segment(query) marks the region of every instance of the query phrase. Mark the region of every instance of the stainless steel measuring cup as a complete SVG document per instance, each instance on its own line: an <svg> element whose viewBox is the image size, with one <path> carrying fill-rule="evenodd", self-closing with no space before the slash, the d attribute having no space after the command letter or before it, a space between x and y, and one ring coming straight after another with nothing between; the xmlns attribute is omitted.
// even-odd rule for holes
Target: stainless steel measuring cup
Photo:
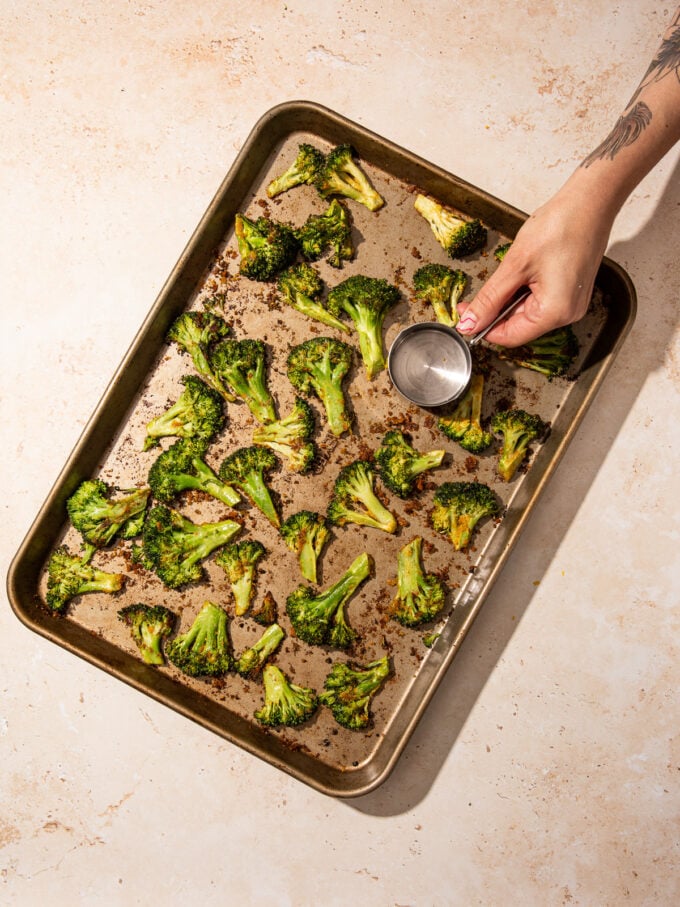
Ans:
<svg viewBox="0 0 680 907"><path fill-rule="evenodd" d="M410 401L422 407L436 407L452 402L466 391L472 372L472 360L470 349L529 295L529 291L522 291L490 324L467 341L457 330L437 322L424 322L412 324L401 331L392 343L388 354L387 367L391 381L400 394Z"/></svg>

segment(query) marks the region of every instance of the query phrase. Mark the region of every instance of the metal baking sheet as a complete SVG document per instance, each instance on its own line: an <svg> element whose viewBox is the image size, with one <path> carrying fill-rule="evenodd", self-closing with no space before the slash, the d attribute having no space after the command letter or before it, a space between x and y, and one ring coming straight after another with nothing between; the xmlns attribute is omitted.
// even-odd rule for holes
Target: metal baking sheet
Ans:
<svg viewBox="0 0 680 907"><path fill-rule="evenodd" d="M402 300L385 321L386 345L409 322L431 320L431 314L411 296L413 270L428 261L450 262L413 206L414 191L426 192L470 216L480 217L490 231L486 251L460 264L471 276L471 296L496 265L492 252L498 243L514 237L526 215L334 112L310 102L290 102L271 109L257 123L149 313L15 557L8 578L9 599L18 617L31 629L326 794L347 798L368 792L386 779L464 638L548 480L612 362L635 316L635 293L629 278L617 264L605 259L598 275L598 298L576 329L582 351L567 377L552 381L494 358L484 403L485 418L500 404L526 407L551 423L551 432L513 483L500 483L495 474L497 448L475 459L437 431L435 414L408 404L390 385L386 370L369 383L358 358L348 385L354 416L354 433L338 439L329 434L319 408L317 439L323 460L311 476L296 476L283 468L271 478L285 516L303 507L324 511L339 467L376 449L388 428L402 427L420 449L447 448L446 460L411 502L382 492L401 525L395 536L352 525L337 530L321 561L320 586L327 587L365 549L375 560L374 574L351 600L347 617L361 637L348 653L305 645L291 634L284 607L287 594L301 582L297 561L265 519L254 509L240 506L246 535L260 539L268 550L257 577L257 598L271 590L288 636L275 660L296 682L320 690L333 660L349 659L362 663L389 653L393 675L373 701L373 723L366 732L343 730L324 707L303 727L273 731L261 727L252 715L262 702L261 685L231 674L219 680L190 679L170 665L155 669L144 664L116 611L132 602L162 603L178 613L183 631L207 598L232 611L225 573L208 559L204 582L173 592L131 562L128 542L96 554L96 566L128 574L125 589L116 596L86 595L74 601L64 617L53 617L42 604L46 558L61 541L78 551L79 539L66 520L65 501L82 480L97 476L120 488L142 485L158 450L141 453L145 423L178 396L180 376L193 371L190 361L165 341L166 330L180 312L218 299L236 337L262 337L270 347L270 382L281 416L290 410L294 394L284 371L288 348L309 336L333 332L283 306L273 286L240 278L233 227L235 213L263 214L298 225L327 206L311 186L302 186L269 201L263 188L293 159L300 142L308 141L324 149L349 141L387 204L375 214L350 201L357 254L341 271L319 264L328 287L357 272L387 279L401 287ZM469 551L456 553L427 523L434 488L443 481L472 479L488 482L503 500L503 517L480 526ZM405 629L386 616L395 587L398 550L416 535L424 537L425 568L445 576L450 592L440 619L420 630ZM245 406L229 403L227 427L208 451L208 461L216 467L229 451L249 443L254 422ZM224 506L194 495L177 506L195 521L225 518ZM230 621L231 640L237 653L255 640L262 629L247 616ZM421 641L426 628L440 633L431 649Z"/></svg>

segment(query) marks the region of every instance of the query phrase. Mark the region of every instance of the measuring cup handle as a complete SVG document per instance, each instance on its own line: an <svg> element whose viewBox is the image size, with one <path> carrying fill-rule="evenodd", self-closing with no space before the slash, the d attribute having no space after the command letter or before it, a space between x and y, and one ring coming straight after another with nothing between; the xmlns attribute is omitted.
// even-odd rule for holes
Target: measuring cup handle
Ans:
<svg viewBox="0 0 680 907"><path fill-rule="evenodd" d="M530 295L530 290L523 290L515 299L510 302L508 306L487 326L471 338L468 342L468 346L472 347L485 337L488 332L509 314L516 306Z"/></svg>

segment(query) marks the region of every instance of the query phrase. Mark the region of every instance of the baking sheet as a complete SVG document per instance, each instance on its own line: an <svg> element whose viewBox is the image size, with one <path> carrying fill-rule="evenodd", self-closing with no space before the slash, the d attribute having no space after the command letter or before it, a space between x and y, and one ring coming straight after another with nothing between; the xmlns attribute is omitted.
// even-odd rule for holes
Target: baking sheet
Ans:
<svg viewBox="0 0 680 907"><path fill-rule="evenodd" d="M262 701L262 685L231 674L217 680L191 679L170 666L155 669L144 664L117 610L138 601L163 604L179 614L181 632L208 598L234 614L226 574L209 559L204 583L168 591L157 578L132 564L128 542L94 555L97 566L129 575L124 591L116 596L86 595L72 602L65 617L53 617L42 605L45 559L61 541L78 551L80 538L66 522L64 502L82 480L97 476L120 488L142 485L159 449L141 453L146 422L178 397L181 376L194 371L189 359L164 341L167 328L182 310L217 303L237 337L257 337L269 344L269 382L281 416L290 411L295 394L284 371L289 347L311 336L335 333L283 305L272 286L239 278L233 223L237 211L302 224L310 213L321 213L327 205L310 186L302 186L269 201L263 187L294 158L299 142L308 141L326 150L342 142L352 143L386 205L375 213L349 201L357 256L339 271L320 261L318 267L329 288L354 273L386 278L400 287L403 299L385 319L386 349L403 325L432 318L427 308L413 299L410 280L415 269L430 261L452 264L413 205L414 191L425 191L469 216L479 216L490 230L487 251L457 264L471 276L470 298L496 265L492 253L497 244L515 236L524 214L333 112L309 102L291 102L268 111L254 129L151 310L17 554L7 579L10 601L19 618L32 629L323 792L337 796L359 796L385 780L457 650L632 323L636 298L628 276L613 262L605 261L598 277L599 299L575 329L582 349L567 377L552 381L493 357L483 406L485 418L502 404L528 409L552 424L549 437L535 448L528 468L506 485L495 477L496 448L475 459L436 430L436 415L408 404L390 385L386 370L368 383L359 355L347 382L354 418L353 434L337 439L327 431L322 408L314 399L321 464L310 476L292 475L285 466L271 477L284 517L304 507L324 511L339 467L376 449L386 431L395 426L407 431L418 449L446 448L444 466L429 474L422 492L404 502L377 485L401 526L394 536L352 525L337 529L320 562L320 587L333 583L363 550L372 554L376 569L348 605L348 621L361 637L348 652L309 646L293 638L285 612L285 596L302 581L296 559L258 510L240 504L245 536L259 539L269 551L258 572L256 604L267 590L273 593L287 637L274 661L299 684L320 689L333 661L348 660L364 663L389 653L394 674L372 703L373 723L365 733L341 728L324 707L301 728L273 731L262 728L252 716ZM488 483L503 501L503 519L481 523L467 552L454 552L449 541L433 532L427 521L434 489L440 482L474 479ZM425 568L443 575L450 590L441 618L421 629L405 629L386 615L396 587L397 551L417 534L423 536ZM215 468L232 449L249 444L255 423L244 404L227 404L227 427L210 448L207 459ZM195 494L182 499L177 508L197 522L225 518L225 506ZM231 620L232 643L237 654L255 641L263 629L247 616ZM422 636L432 629L440 634L432 649L423 645ZM359 348L354 335L336 335Z"/></svg>

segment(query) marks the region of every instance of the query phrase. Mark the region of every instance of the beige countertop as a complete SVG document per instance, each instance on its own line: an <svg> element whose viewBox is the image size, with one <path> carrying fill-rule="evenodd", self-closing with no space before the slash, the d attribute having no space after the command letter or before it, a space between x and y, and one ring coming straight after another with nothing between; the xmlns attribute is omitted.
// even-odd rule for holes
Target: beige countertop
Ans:
<svg viewBox="0 0 680 907"><path fill-rule="evenodd" d="M13 905L271 904L277 907L532 905L671 905L680 899L680 756L678 740L680 533L677 514L680 430L678 315L679 158L676 148L636 190L616 222L608 254L631 274L640 299L637 322L459 653L389 780L365 797L341 802L321 795L24 628L4 600L0 612L0 902ZM574 2L382 3L250 2L246 7L224 2L35 3L22 8L5 0L2 12L0 103L3 112L0 402L7 476L0 533L4 572L146 313L256 120L273 105L300 97L321 103L525 211L540 204L609 130L646 68L672 9L653 3Z"/></svg>

